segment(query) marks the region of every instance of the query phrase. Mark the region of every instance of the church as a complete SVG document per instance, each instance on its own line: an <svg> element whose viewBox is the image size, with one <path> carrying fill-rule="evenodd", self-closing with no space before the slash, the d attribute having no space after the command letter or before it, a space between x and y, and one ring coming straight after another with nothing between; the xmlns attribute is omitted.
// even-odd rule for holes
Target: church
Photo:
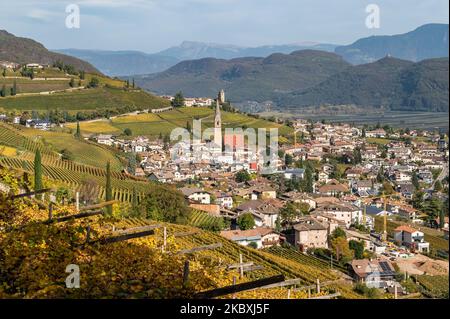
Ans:
<svg viewBox="0 0 450 319"><path fill-rule="evenodd" d="M222 127L221 112L220 107L225 101L225 95L224 90L221 90L218 95L217 99L216 100L216 105L214 123L214 144L218 147L220 147L220 151L222 148L222 140L223 142L222 135Z"/></svg>

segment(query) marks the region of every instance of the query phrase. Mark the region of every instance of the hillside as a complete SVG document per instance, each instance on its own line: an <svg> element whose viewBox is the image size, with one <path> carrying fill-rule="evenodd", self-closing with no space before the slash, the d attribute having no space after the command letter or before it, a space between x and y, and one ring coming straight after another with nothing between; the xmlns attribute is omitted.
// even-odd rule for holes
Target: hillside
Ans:
<svg viewBox="0 0 450 319"><path fill-rule="evenodd" d="M280 105L287 107L318 105L337 105L352 104L360 106L366 106L383 107L393 110L424 111L448 112L449 85L448 80L448 58L427 60L417 63L386 57L376 62L352 67L331 77L313 88L281 96L275 101Z"/></svg>
<svg viewBox="0 0 450 319"><path fill-rule="evenodd" d="M131 130L133 136L143 135L154 138L162 134L170 134L172 130L178 127L186 127L187 122L192 123L194 119L202 119L202 130L213 126L214 120L214 110L206 107L195 107L191 108L179 108L165 112L156 114L146 113L135 115L118 116L108 119L80 122L81 132L86 135L104 133L119 135L127 128ZM291 128L284 125L253 117L238 113L233 113L222 111L222 123L224 128L244 127L251 128L278 128L280 136L280 142L283 142L285 138L290 136L293 132ZM66 126L75 130L77 124L71 123Z"/></svg>
<svg viewBox="0 0 450 319"><path fill-rule="evenodd" d="M382 58L389 54L394 57L401 59L417 62L425 59L445 57L449 57L449 28L448 24L426 24L408 33L390 36L376 36L360 39L350 45L337 47L334 51L340 55L347 61L354 64L361 64L373 62Z"/></svg>
<svg viewBox="0 0 450 319"><path fill-rule="evenodd" d="M51 65L59 60L65 64L72 65L77 70L82 70L93 73L100 73L95 67L88 63L79 59L73 57L58 53L51 52L44 47L43 45L33 40L25 38L17 37L4 30L0 30L0 61L8 61L21 64L32 63L37 63L45 65Z"/></svg>
<svg viewBox="0 0 450 319"><path fill-rule="evenodd" d="M219 88L224 88L230 100L236 102L251 100L260 102L273 99L279 92L289 92L301 89L306 89L326 80L329 76L344 70L349 65L338 56L332 53L311 50L295 51L289 55L283 54L273 54L266 58L241 58L228 60L208 58L197 60L185 61L178 64L166 71L155 75L136 77L137 83L142 87L156 93L173 94L180 90L187 96L214 96Z"/></svg>

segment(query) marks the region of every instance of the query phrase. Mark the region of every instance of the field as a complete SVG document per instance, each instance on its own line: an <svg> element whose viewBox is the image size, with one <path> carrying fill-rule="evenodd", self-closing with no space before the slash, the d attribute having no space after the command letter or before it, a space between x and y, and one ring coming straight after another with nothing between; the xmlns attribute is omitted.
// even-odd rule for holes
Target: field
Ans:
<svg viewBox="0 0 450 319"><path fill-rule="evenodd" d="M159 98L142 91L134 92L130 92L117 88L100 87L100 88L89 89L72 92L56 93L48 95L7 97L0 99L0 109L4 109L8 111L30 111L34 110L39 111L53 110L66 111L70 111L74 113L77 111L92 111L100 109L112 109L126 107L148 109L168 106L168 102Z"/></svg>
<svg viewBox="0 0 450 319"><path fill-rule="evenodd" d="M449 275L433 276L426 275L422 275L416 277L418 283L422 286L424 290L422 293L429 297L434 298L449 298Z"/></svg>
<svg viewBox="0 0 450 319"><path fill-rule="evenodd" d="M113 170L120 170L122 166L121 162L110 149L96 143L76 139L72 134L61 132L43 131L39 131L39 137L36 138L36 130L33 129L21 128L21 133L25 136L31 138L33 137L42 143L47 145L49 149L59 153L63 150L67 150L73 157L73 161L92 166L103 168L106 166L106 162L110 161Z"/></svg>
<svg viewBox="0 0 450 319"><path fill-rule="evenodd" d="M194 119L202 119L202 130L213 127L214 115L214 110L204 107L198 107L194 108L180 108L157 114L144 114L120 116L115 117L109 120L93 121L80 122L80 127L83 133L93 134L104 133L111 133L115 134L124 131L127 127L131 130L133 136L142 135L153 137L159 136L159 134L170 134L172 130L178 127L186 128L188 122L192 127ZM243 114L222 112L222 124L223 128L235 128L239 127L246 128L279 128L279 135L287 136L293 134L292 128L280 124L247 116ZM74 129L77 125L71 122L67 127Z"/></svg>
<svg viewBox="0 0 450 319"><path fill-rule="evenodd" d="M189 225L205 229L211 229L212 226L216 225L219 221L223 221L223 217L218 217L210 215L207 213L200 211L194 210L191 214L188 221Z"/></svg>

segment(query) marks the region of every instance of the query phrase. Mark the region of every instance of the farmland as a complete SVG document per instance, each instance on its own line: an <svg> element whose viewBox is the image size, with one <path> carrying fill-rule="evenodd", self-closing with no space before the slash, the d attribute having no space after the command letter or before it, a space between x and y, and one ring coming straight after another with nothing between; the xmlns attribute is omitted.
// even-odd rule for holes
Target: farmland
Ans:
<svg viewBox="0 0 450 319"><path fill-rule="evenodd" d="M121 108L126 106L132 109L142 108L142 109L163 107L168 105L168 102L164 100L142 91L126 91L120 88L104 87L88 89L71 92L57 93L47 95L7 97L0 100L0 107L8 111L30 111L34 110L39 111L55 110L76 112L77 111L87 111L91 110Z"/></svg>
<svg viewBox="0 0 450 319"><path fill-rule="evenodd" d="M422 275L416 277L417 282L420 284L423 289L423 294L429 297L434 298L449 298L449 276L447 275L432 276L428 275Z"/></svg>
<svg viewBox="0 0 450 319"><path fill-rule="evenodd" d="M185 128L188 122L192 127L193 119L202 119L202 130L213 126L214 114L214 110L204 107L197 108L184 108L176 109L162 113L154 114L147 113L135 115L118 116L108 120L106 119L98 121L89 121L81 122L80 125L82 132L87 134L104 133L110 133L114 134L120 132L128 128L132 131L133 136L142 135L151 137L155 137L161 134L169 134L174 129L178 127ZM293 133L292 128L280 124L261 119L257 119L243 114L226 112L222 111L222 124L224 128L234 128L238 127L247 128L278 128L280 135L288 136ZM74 129L76 126L75 122L67 125L67 127Z"/></svg>

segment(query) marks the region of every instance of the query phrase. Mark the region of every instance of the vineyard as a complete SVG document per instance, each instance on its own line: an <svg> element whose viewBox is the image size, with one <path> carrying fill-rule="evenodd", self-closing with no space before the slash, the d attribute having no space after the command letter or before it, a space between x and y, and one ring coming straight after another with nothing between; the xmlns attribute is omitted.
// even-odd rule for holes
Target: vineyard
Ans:
<svg viewBox="0 0 450 319"><path fill-rule="evenodd" d="M275 246L267 249L266 251L272 254L291 260L295 261L299 263L309 265L318 269L326 271L327 269L330 270L330 263L316 257L304 254L292 248L287 248ZM347 272L347 270L335 262L333 262L334 269L338 270L345 273Z"/></svg>
<svg viewBox="0 0 450 319"><path fill-rule="evenodd" d="M189 222L188 220L189 225L196 227L198 227L204 229L210 229L216 225L223 222L223 217L213 216L207 213L201 211L193 210L189 217Z"/></svg>
<svg viewBox="0 0 450 319"><path fill-rule="evenodd" d="M309 285L315 283L318 278L321 282L332 281L336 281L340 279L339 273L330 272L325 265L321 264L321 268L316 267L316 265L309 260L300 262L289 259L266 252L241 246L226 239L215 233L201 230L196 230L193 235L178 238L174 238L174 244L185 249L191 249L195 247L220 243L222 246L218 249L203 251L196 254L217 261L221 264L231 264L239 262L239 255L242 254L244 262L253 262L255 265L262 266L262 269L246 272L246 278L254 280L279 274L283 274L288 279L300 279L300 285ZM329 286L330 289L336 290L340 292L344 298L360 298L360 296L352 290L352 285L341 283ZM152 222L147 220L134 218L130 219L125 219L116 224L116 227L137 227L152 224ZM193 227L171 224L165 224L169 234L184 232L193 232ZM162 244L162 235L159 231L159 244Z"/></svg>
<svg viewBox="0 0 450 319"><path fill-rule="evenodd" d="M33 141L32 139L25 136L21 133L21 131L11 126L4 123L0 122L0 144L12 147L19 148L35 153L34 152L39 149L42 154L58 158L57 157L58 155L54 152L50 150L43 144L38 141Z"/></svg>
<svg viewBox="0 0 450 319"><path fill-rule="evenodd" d="M447 275L429 276L431 275L421 275L416 277L417 282L423 287L422 293L427 296L433 298L447 298L448 300L449 294L449 276Z"/></svg>

